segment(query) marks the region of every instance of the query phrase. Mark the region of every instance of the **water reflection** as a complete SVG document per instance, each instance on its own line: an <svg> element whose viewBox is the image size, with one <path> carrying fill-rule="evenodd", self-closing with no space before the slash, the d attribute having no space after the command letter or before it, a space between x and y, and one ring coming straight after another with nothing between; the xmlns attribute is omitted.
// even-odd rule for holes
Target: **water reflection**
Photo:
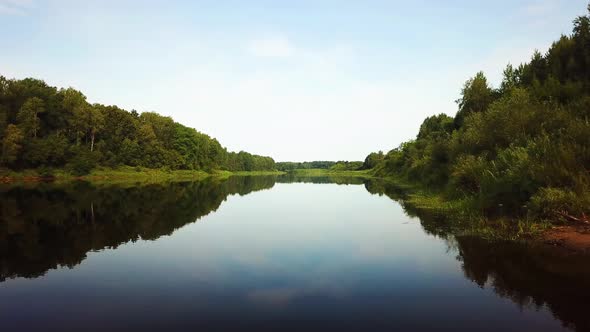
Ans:
<svg viewBox="0 0 590 332"><path fill-rule="evenodd" d="M511 300L522 307L547 308L566 326L579 331L590 331L590 321L588 312L590 296L590 259L586 256L557 251L552 249L538 246L517 245L513 243L491 243L475 237L456 237L459 251L458 259L462 261L462 266L465 276L481 287L491 287L497 295Z"/></svg>
<svg viewBox="0 0 590 332"><path fill-rule="evenodd" d="M580 331L590 330L590 320L586 312L590 298L590 258L536 246L484 241L479 238L453 235L443 216L431 215L404 205L405 191L393 184L367 179L352 178L279 176L275 177L233 177L226 180L123 186L94 186L83 182L67 185L46 184L27 187L1 187L0 194L0 278L4 282L17 277L35 278L61 266L74 267L89 279L105 269L125 270L113 257L101 256L95 270L85 271L78 266L92 252L140 240L159 240L157 247L128 247L120 261L129 264L129 257L146 260L138 263L132 272L143 276L122 284L119 291L129 295L120 308L101 297L91 297L93 308L110 307L106 312L123 322L149 327L149 315L180 328L228 328L242 330L249 328L293 330L326 329L353 330L405 328L410 329L514 329L557 330L560 325ZM4 289L5 302L0 300L0 309L14 308L18 300L38 302L47 313L47 289L36 283L40 295L23 297L15 283ZM275 187L272 191L256 200L232 200L233 209L211 215L201 227L185 227L214 211L231 195L242 195ZM398 210L396 204L381 205L381 201L364 200L359 190L387 197L398 202L407 216L399 221L418 224L421 229L407 228L390 220ZM155 314L143 307L155 294L165 310ZM354 185L343 190L290 184L301 183ZM487 291L508 300L528 314L514 312L509 305L487 297ZM550 312L561 324L551 324L543 314ZM53 281L59 291L68 294L61 282ZM106 287L80 283L81 289ZM151 261L157 254L165 257L156 262ZM191 312L191 320L178 320L179 314L186 319ZM89 299L78 299L83 307ZM174 233L174 238L161 238ZM15 320L13 327L22 326ZM182 227L186 232L174 232ZM170 280L158 285L158 280Z"/></svg>
<svg viewBox="0 0 590 332"><path fill-rule="evenodd" d="M277 177L277 182L284 183L302 183L325 184L354 185L361 185L367 183L368 179L363 178L359 177L349 176L312 176L298 175L293 173L290 173Z"/></svg>
<svg viewBox="0 0 590 332"><path fill-rule="evenodd" d="M590 305L590 256L535 244L518 243L503 241L491 241L473 236L454 235L446 217L435 212L420 210L403 203L407 193L396 184L379 181L366 181L365 186L369 192L390 197L404 207L405 212L409 215L418 217L423 228L426 232L442 238L457 251L457 259L461 261L464 275L480 287L491 287L497 295L511 300L521 307L532 307L538 309L547 307L564 326L579 331L590 331L590 319L587 311Z"/></svg>
<svg viewBox="0 0 590 332"><path fill-rule="evenodd" d="M46 271L61 266L73 267L85 260L87 252L117 247L121 244L138 240L155 240L162 236L172 234L175 230L216 210L229 195L245 195L254 191L272 188L275 182L273 177L232 177L226 180L208 180L197 182L174 183L122 186L118 185L94 186L85 182L56 185L47 183L26 187L0 187L0 281L10 278L21 277L32 278L44 275Z"/></svg>

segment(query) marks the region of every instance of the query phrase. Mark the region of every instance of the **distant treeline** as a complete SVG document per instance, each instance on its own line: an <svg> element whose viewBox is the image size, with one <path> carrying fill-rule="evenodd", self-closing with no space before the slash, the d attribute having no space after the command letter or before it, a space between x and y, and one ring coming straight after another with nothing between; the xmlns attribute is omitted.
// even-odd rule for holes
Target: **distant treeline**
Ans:
<svg viewBox="0 0 590 332"><path fill-rule="evenodd" d="M361 169L363 165L363 161L312 161L310 162L277 162L276 165L277 170L284 171L290 171L298 169L317 169L340 170L357 170Z"/></svg>
<svg viewBox="0 0 590 332"><path fill-rule="evenodd" d="M273 158L254 155L241 151L237 153L229 152L216 139L175 122L170 118L151 112L139 113L135 111L128 112L116 106L109 106L88 103L84 94L72 88L60 89L47 85L44 81L31 78L20 80L10 79L0 76L0 139L1 145L0 166L17 170L29 168L67 168L78 174L88 173L95 166L115 167L122 165L175 169L248 171L261 170L274 170Z"/></svg>
<svg viewBox="0 0 590 332"><path fill-rule="evenodd" d="M457 101L459 108L454 118L443 114L432 116L424 121L415 140L404 143L387 153L372 153L365 159L364 168L373 168L378 175L402 178L432 187L439 187L449 199L462 199L485 212L542 217L584 221L590 214L590 16L582 16L575 19L573 33L569 36L562 35L544 55L536 51L530 61L517 67L507 66L500 86L495 88L490 85L482 72L478 73L463 85L461 98Z"/></svg>

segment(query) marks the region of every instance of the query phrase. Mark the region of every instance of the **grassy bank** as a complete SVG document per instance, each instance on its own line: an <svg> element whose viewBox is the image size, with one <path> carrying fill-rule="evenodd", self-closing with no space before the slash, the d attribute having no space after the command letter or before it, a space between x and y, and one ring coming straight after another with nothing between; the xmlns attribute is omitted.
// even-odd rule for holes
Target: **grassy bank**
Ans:
<svg viewBox="0 0 590 332"><path fill-rule="evenodd" d="M512 217L500 216L494 217L486 216L484 212L474 209L471 201L465 199L447 200L442 195L430 192L418 191L409 195L405 202L406 206L410 206L416 210L420 210L426 213L442 216L446 219L446 224L455 234L468 235L476 235L491 239L506 239L510 240L529 239L538 236L551 227L551 223L547 220L532 218L526 216Z"/></svg>
<svg viewBox="0 0 590 332"><path fill-rule="evenodd" d="M475 235L490 239L515 240L524 240L540 238L544 232L550 229L553 225L551 221L522 215L514 217L510 217L502 215L492 216L477 208L477 204L468 198L452 199L445 197L444 193L439 191L393 177L378 178L383 183L375 188L376 193L384 194L401 203L409 214L419 217L425 227L430 227L434 232L438 229L442 232L448 232L458 235Z"/></svg>
<svg viewBox="0 0 590 332"><path fill-rule="evenodd" d="M277 171L262 171L242 172L214 171L208 172L197 170L177 170L155 169L140 167L133 167L125 166L117 168L96 168L86 175L79 176L62 169L46 170L32 169L19 171L5 170L7 169L0 170L0 182L7 183L32 182L47 181L65 182L79 180L83 180L91 182L107 182L111 183L126 182L150 182L173 181L187 181L198 180L210 177L215 177L224 178L232 176L248 176L279 175L285 173Z"/></svg>

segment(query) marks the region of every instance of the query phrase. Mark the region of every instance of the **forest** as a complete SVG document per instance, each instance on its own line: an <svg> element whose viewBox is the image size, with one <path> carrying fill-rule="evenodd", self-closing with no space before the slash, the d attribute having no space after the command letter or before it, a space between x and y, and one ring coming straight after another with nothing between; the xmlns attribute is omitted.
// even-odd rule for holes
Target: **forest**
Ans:
<svg viewBox="0 0 590 332"><path fill-rule="evenodd" d="M424 120L415 139L405 143L386 153L372 153L366 157L363 167L372 169L376 175L395 178L436 190L446 199L460 201L487 214L554 219L589 222L590 214L590 16L582 16L574 19L572 35L563 35L543 54L536 50L529 62L516 66L506 65L500 86L493 87L481 71L463 85L458 103L458 111L454 117L443 114L431 116Z"/></svg>
<svg viewBox="0 0 590 332"><path fill-rule="evenodd" d="M304 170L317 169L337 171L347 171L358 170L362 168L364 162L358 161L307 161L305 162L277 162L276 165L277 170L288 172L288 171L299 170Z"/></svg>
<svg viewBox="0 0 590 332"><path fill-rule="evenodd" d="M52 169L65 169L76 175L85 175L98 166L114 168L122 165L175 170L204 170L251 171L272 170L276 167L273 159L244 152L230 152L214 138L178 123L171 118L152 112L127 111L116 106L90 104L82 93L72 88L60 89L47 85L44 81L31 78L19 80L0 77L0 139L1 143L0 168L15 170L40 169L44 173L50 173Z"/></svg>

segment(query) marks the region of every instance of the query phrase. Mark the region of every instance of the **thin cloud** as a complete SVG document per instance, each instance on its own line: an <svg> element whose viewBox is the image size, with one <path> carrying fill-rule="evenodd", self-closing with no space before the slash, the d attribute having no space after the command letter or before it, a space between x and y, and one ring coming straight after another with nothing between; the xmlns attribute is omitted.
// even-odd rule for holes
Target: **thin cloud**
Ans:
<svg viewBox="0 0 590 332"><path fill-rule="evenodd" d="M530 16L544 16L548 15L552 13L557 9L558 9L562 1L560 0L542 0L540 1L535 1L527 5L523 9L524 13Z"/></svg>
<svg viewBox="0 0 590 332"><path fill-rule="evenodd" d="M0 0L0 15L24 15L31 9L35 7L35 3L31 0Z"/></svg>
<svg viewBox="0 0 590 332"><path fill-rule="evenodd" d="M267 38L255 40L251 41L247 46L247 50L249 54L260 57L288 57L292 56L295 52L295 48L292 44L287 38L281 37L275 37L273 38Z"/></svg>

